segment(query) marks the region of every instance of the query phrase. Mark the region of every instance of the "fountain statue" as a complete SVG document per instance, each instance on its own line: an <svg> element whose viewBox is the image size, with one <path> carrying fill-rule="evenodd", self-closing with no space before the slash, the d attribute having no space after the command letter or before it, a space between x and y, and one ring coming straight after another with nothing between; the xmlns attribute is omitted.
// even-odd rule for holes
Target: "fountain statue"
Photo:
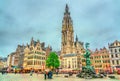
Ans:
<svg viewBox="0 0 120 81"><path fill-rule="evenodd" d="M85 44L86 50L86 51L84 55L84 57L86 60L86 66L84 66L83 65L82 70L78 75L78 77L85 78L92 78L96 76L96 74L94 70L93 66L91 66L90 55L91 54L89 48L88 50L89 46L89 43L87 43Z"/></svg>

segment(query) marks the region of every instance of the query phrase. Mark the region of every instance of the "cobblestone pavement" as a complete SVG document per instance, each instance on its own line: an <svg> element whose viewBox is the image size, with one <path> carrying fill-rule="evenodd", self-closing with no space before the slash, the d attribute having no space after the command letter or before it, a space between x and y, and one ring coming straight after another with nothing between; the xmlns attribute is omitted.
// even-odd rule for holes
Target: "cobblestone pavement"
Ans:
<svg viewBox="0 0 120 81"><path fill-rule="evenodd" d="M9 74L1 75L0 73L0 81L120 81L120 75L116 75L116 77L117 79L104 78L100 79L99 78L97 79L83 79L75 77L75 75L67 78L65 78L63 74L58 75L54 75L53 78L54 79L48 79L44 80L44 75L42 74L36 75L38 74L33 74L33 76L31 76L28 74Z"/></svg>

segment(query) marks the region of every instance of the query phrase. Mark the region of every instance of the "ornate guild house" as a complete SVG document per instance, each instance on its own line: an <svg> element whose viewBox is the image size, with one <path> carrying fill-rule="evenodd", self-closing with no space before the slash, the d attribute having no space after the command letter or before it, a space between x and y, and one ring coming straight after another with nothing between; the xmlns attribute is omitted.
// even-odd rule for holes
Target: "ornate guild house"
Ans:
<svg viewBox="0 0 120 81"><path fill-rule="evenodd" d="M24 53L24 60L23 67L25 70L29 70L33 69L36 70L40 70L40 71L45 69L45 65L46 53L44 49L43 51L42 44L44 43L40 43L39 39L38 41L34 41L32 37L30 44L29 46L28 43L24 51L25 55Z"/></svg>

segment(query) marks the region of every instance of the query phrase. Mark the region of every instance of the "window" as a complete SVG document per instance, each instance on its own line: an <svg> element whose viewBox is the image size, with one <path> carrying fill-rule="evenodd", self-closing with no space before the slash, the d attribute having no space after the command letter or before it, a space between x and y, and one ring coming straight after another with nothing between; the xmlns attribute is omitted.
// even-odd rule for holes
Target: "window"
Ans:
<svg viewBox="0 0 120 81"><path fill-rule="evenodd" d="M35 61L34 59L34 64L32 65L35 65Z"/></svg>
<svg viewBox="0 0 120 81"><path fill-rule="evenodd" d="M113 52L111 48L111 54Z"/></svg>
<svg viewBox="0 0 120 81"><path fill-rule="evenodd" d="M110 60L108 60L108 63L110 63Z"/></svg>
<svg viewBox="0 0 120 81"><path fill-rule="evenodd" d="M114 60L112 60L112 64L114 65Z"/></svg>
<svg viewBox="0 0 120 81"><path fill-rule="evenodd" d="M93 57L89 57L92 59L93 59Z"/></svg>
<svg viewBox="0 0 120 81"><path fill-rule="evenodd" d="M119 57L117 56L119 55L115 54L116 57Z"/></svg>
<svg viewBox="0 0 120 81"><path fill-rule="evenodd" d="M75 67L76 69L76 64Z"/></svg>
<svg viewBox="0 0 120 81"><path fill-rule="evenodd" d="M74 65L71 66L74 68Z"/></svg>
<svg viewBox="0 0 120 81"><path fill-rule="evenodd" d="M101 57L104 58L104 56Z"/></svg>
<svg viewBox="0 0 120 81"><path fill-rule="evenodd" d="M103 62L104 64L104 59Z"/></svg>
<svg viewBox="0 0 120 81"><path fill-rule="evenodd" d="M27 62L27 65L29 65L29 62Z"/></svg>
<svg viewBox="0 0 120 81"><path fill-rule="evenodd" d="M105 57L106 59L106 56Z"/></svg>
<svg viewBox="0 0 120 81"><path fill-rule="evenodd" d="M115 54L117 51L117 49L115 49Z"/></svg>
<svg viewBox="0 0 120 81"><path fill-rule="evenodd" d="M69 68L71 68L69 63L68 69Z"/></svg>
<svg viewBox="0 0 120 81"><path fill-rule="evenodd" d="M111 57L113 58L114 57L112 53Z"/></svg>
<svg viewBox="0 0 120 81"><path fill-rule="evenodd" d="M30 65L32 65L32 61L30 61Z"/></svg>
<svg viewBox="0 0 120 81"><path fill-rule="evenodd" d="M38 62L38 66L40 64L39 60Z"/></svg>
<svg viewBox="0 0 120 81"><path fill-rule="evenodd" d="M37 46L37 50L40 50L39 46L38 48Z"/></svg>
<svg viewBox="0 0 120 81"><path fill-rule="evenodd" d="M31 50L33 50L32 46L30 49Z"/></svg>
<svg viewBox="0 0 120 81"><path fill-rule="evenodd" d="M85 59L82 59L82 62L85 62Z"/></svg>
<svg viewBox="0 0 120 81"><path fill-rule="evenodd" d="M119 43L116 43L116 47L118 44Z"/></svg>
<svg viewBox="0 0 120 81"><path fill-rule="evenodd" d="M117 65L119 65L119 60L116 60Z"/></svg>

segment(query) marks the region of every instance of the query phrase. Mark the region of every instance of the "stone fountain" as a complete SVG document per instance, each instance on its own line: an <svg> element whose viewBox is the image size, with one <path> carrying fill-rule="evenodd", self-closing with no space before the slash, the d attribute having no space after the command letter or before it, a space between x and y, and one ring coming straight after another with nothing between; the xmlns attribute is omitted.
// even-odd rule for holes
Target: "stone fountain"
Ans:
<svg viewBox="0 0 120 81"><path fill-rule="evenodd" d="M89 43L87 43L85 44L86 50L86 54L85 52L84 57L86 60L86 66L82 67L82 71L77 75L77 77L84 78L96 78L96 74L94 69L92 65L91 67L90 54L91 54L88 48L89 47Z"/></svg>

